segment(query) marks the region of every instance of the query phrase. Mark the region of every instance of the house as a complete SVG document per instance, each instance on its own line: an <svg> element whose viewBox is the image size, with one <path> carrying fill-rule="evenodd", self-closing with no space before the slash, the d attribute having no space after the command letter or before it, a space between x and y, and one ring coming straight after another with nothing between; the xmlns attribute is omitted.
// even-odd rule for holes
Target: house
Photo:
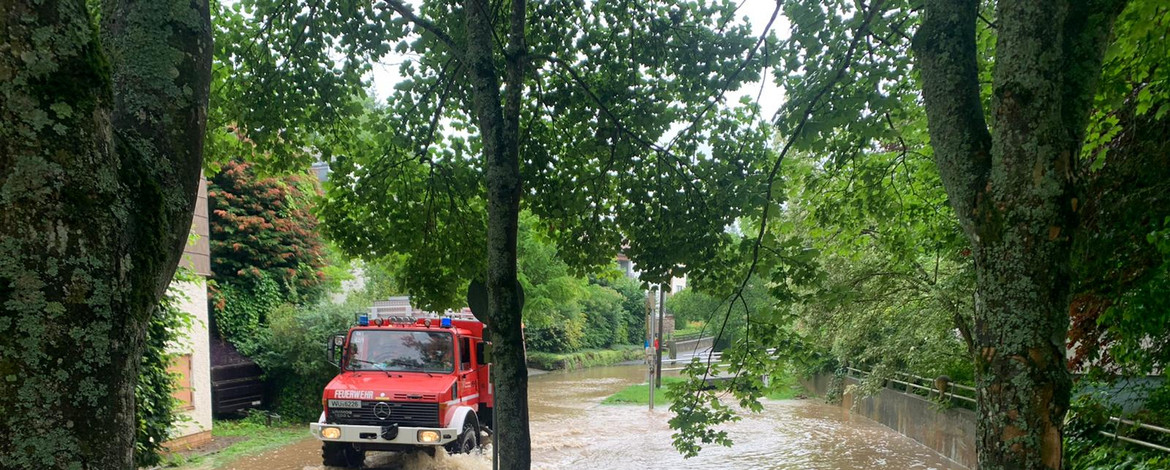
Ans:
<svg viewBox="0 0 1170 470"><path fill-rule="evenodd" d="M195 317L192 325L171 348L170 352L177 356L170 370L179 376L179 383L174 395L180 403L180 417L172 432L172 440L165 445L172 449L190 448L211 441L212 409L210 380L207 289L206 279L211 275L210 260L207 189L207 183L204 178L200 183L191 231L194 235L184 250L180 266L188 269L196 275L193 281L175 281L172 285L183 292L185 298L181 299L181 309Z"/></svg>

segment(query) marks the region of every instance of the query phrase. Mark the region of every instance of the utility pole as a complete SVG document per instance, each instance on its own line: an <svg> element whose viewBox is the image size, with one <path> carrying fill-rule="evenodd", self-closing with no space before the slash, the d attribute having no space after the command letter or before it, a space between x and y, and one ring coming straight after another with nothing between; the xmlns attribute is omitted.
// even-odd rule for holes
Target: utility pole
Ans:
<svg viewBox="0 0 1170 470"><path fill-rule="evenodd" d="M647 331L646 350L647 368L647 382L649 394L649 410L653 412L654 406L654 396L655 388L653 385L655 366L653 358L653 333L654 329L653 322L653 308L647 308L646 321ZM653 304L653 293L649 292L647 296L647 304Z"/></svg>
<svg viewBox="0 0 1170 470"><path fill-rule="evenodd" d="M658 342L657 340L655 368L656 373L655 388L661 388L661 383L662 348L665 344L663 333L664 316L665 308L664 302L666 286L660 285L659 290L658 314L657 334Z"/></svg>

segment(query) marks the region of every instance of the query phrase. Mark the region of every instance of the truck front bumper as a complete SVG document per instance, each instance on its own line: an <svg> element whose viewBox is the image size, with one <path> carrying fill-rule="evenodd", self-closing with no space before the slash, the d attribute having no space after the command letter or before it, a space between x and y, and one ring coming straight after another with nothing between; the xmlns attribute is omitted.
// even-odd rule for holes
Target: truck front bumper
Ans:
<svg viewBox="0 0 1170 470"><path fill-rule="evenodd" d="M458 438L459 430L452 428L437 428L399 427L397 435L392 439L386 439L382 436L384 428L380 426L344 425L320 423L310 423L310 430L317 439L327 442L339 442L363 444L389 444L413 446L438 446L448 444ZM424 431L432 431L438 433L439 437L438 441L424 442L420 441L419 436ZM322 433L322 429L333 428L338 430L338 438L327 438Z"/></svg>

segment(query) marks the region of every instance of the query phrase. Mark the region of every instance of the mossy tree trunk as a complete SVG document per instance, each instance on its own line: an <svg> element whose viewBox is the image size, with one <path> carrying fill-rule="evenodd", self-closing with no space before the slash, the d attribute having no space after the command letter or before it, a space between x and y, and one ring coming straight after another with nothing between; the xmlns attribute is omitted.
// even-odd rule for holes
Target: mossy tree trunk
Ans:
<svg viewBox="0 0 1170 470"><path fill-rule="evenodd" d="M511 4L508 43L504 52L504 75L507 87L501 92L493 47L491 7L485 0L467 0L464 5L467 35L466 61L472 93L472 112L482 138L488 203L487 262L488 316L494 351L492 372L495 376L495 416L498 434L499 469L529 469L531 461L526 362L521 321L521 301L517 271L517 239L521 181L519 157L519 121L524 81L526 1L513 0Z"/></svg>
<svg viewBox="0 0 1170 470"><path fill-rule="evenodd" d="M1068 326L1071 239L1078 227L1074 175L1092 97L1100 74L1102 55L1113 22L1124 1L999 2L997 13L997 39L990 115L995 133L989 131L980 99L975 37L979 1L933 0L926 3L924 21L914 40L935 157L950 200L972 245L978 279L975 326L979 418L977 444L980 469L1057 469L1061 468L1063 420L1070 400L1070 378L1065 363L1065 342Z"/></svg>
<svg viewBox="0 0 1170 470"><path fill-rule="evenodd" d="M189 231L201 164L212 48L207 0L106 0L100 3L102 23L99 29L84 0L0 0L0 176L0 421L0 468L63 468L132 469L135 432L134 390L145 330L151 313L174 273Z"/></svg>

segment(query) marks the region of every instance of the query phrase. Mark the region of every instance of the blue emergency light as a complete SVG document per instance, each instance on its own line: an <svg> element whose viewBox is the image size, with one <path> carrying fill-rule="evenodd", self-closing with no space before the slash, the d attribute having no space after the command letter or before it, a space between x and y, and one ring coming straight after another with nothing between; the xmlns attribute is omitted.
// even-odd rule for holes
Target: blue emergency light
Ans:
<svg viewBox="0 0 1170 470"><path fill-rule="evenodd" d="M449 328L452 326L452 322L450 318L442 318L441 323L441 327L445 328Z"/></svg>
<svg viewBox="0 0 1170 470"><path fill-rule="evenodd" d="M369 319L367 315L360 315L358 318L358 322L359 326L368 326L369 324Z"/></svg>

